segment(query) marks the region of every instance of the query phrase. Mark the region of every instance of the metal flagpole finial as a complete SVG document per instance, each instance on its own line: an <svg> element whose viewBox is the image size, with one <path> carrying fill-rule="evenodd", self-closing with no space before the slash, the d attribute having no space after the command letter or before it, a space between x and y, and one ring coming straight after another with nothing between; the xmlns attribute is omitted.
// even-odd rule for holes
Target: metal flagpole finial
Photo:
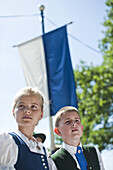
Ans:
<svg viewBox="0 0 113 170"><path fill-rule="evenodd" d="M45 33L44 24L44 17L43 12L45 8L45 7L46 6L42 5L37 6L39 7L41 17L42 29L43 35Z"/></svg>
<svg viewBox="0 0 113 170"><path fill-rule="evenodd" d="M40 10L40 11L44 11L45 7L44 5L40 5L38 6Z"/></svg>

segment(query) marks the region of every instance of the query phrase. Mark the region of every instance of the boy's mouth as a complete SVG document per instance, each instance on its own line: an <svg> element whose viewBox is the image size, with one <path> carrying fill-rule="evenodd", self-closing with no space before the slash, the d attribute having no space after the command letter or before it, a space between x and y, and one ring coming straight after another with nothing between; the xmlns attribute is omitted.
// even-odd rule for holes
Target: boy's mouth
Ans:
<svg viewBox="0 0 113 170"><path fill-rule="evenodd" d="M72 129L72 132L74 132L78 131L78 129Z"/></svg>

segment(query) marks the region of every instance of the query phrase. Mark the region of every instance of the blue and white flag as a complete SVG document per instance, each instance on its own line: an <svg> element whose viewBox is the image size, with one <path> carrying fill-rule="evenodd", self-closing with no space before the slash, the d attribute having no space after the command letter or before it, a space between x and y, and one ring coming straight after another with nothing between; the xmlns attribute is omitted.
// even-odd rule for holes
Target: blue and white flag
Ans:
<svg viewBox="0 0 113 170"><path fill-rule="evenodd" d="M37 86L42 93L45 97L45 103L44 116L46 117L50 115L51 116L55 115L58 110L62 107L67 106L73 106L77 107L77 103L76 90L73 71L72 66L69 49L68 42L67 34L67 30L66 26L62 27L47 33L30 41L26 42L22 44L18 45L18 47L20 54L21 60L27 85Z"/></svg>

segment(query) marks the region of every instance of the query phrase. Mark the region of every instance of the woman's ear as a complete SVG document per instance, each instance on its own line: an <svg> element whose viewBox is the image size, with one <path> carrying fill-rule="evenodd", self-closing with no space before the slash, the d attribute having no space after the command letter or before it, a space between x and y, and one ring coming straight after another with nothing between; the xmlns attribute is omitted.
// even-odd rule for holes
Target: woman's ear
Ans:
<svg viewBox="0 0 113 170"><path fill-rule="evenodd" d="M54 131L57 135L61 136L61 133L57 127L54 129Z"/></svg>
<svg viewBox="0 0 113 170"><path fill-rule="evenodd" d="M13 109L12 112L15 119L15 114Z"/></svg>
<svg viewBox="0 0 113 170"><path fill-rule="evenodd" d="M39 119L40 121L43 117L43 112L41 112L40 119Z"/></svg>

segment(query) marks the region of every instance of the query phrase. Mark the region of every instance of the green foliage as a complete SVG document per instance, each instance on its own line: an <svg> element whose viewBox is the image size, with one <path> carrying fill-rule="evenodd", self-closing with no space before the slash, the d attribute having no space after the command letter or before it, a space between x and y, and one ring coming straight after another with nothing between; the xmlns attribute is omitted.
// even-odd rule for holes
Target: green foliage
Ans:
<svg viewBox="0 0 113 170"><path fill-rule="evenodd" d="M62 138L54 133L55 141L56 146L57 145L61 145L63 141Z"/></svg>
<svg viewBox="0 0 113 170"><path fill-rule="evenodd" d="M113 68L108 66L110 66L111 62L105 65L103 61L103 65L95 67L91 65L92 66L86 66L83 62L74 73L77 90L78 106L83 126L84 126L84 132L82 138L82 143L87 144L93 143L98 145L101 152L104 148L108 149L112 149L113 147Z"/></svg>
<svg viewBox="0 0 113 170"><path fill-rule="evenodd" d="M84 132L82 138L82 142L85 144L93 143L98 145L100 150L101 151L105 149L113 149L113 0L108 0L105 4L109 7L107 10L107 17L106 17L103 25L106 27L106 31L104 33L105 37L102 40L100 44L100 48L103 53L103 58L104 60L101 66L97 66L95 67L92 65L88 66L83 62L81 62L81 64L74 73L77 90L78 105L81 118L82 118L82 123L84 126Z"/></svg>
<svg viewBox="0 0 113 170"><path fill-rule="evenodd" d="M113 0L107 0L106 4L108 7L106 12L107 16L104 21L103 26L106 28L104 34L105 36L101 41L99 45L101 52L102 50L103 56L103 62L101 66L98 66L94 67L93 65L87 66L82 60L80 66L78 66L77 70L74 71L76 85L77 91L78 106L81 119L84 129L82 139L81 139L83 144L93 144L98 145L100 151L104 150L105 149L113 149ZM61 144L62 142L61 138L56 137L56 143Z"/></svg>
<svg viewBox="0 0 113 170"><path fill-rule="evenodd" d="M113 0L107 0L106 4L108 7L107 11L107 16L104 21L103 26L106 28L104 33L105 37L100 42L99 46L103 54L103 62L101 66L98 66L94 67L93 65L87 66L82 60L80 66L78 66L77 70L74 71L76 85L77 91L78 106L81 119L84 129L82 139L81 139L83 144L93 144L98 145L100 151L104 150L105 149L113 149ZM57 140L55 141L60 140L61 143L61 139L55 139Z"/></svg>

